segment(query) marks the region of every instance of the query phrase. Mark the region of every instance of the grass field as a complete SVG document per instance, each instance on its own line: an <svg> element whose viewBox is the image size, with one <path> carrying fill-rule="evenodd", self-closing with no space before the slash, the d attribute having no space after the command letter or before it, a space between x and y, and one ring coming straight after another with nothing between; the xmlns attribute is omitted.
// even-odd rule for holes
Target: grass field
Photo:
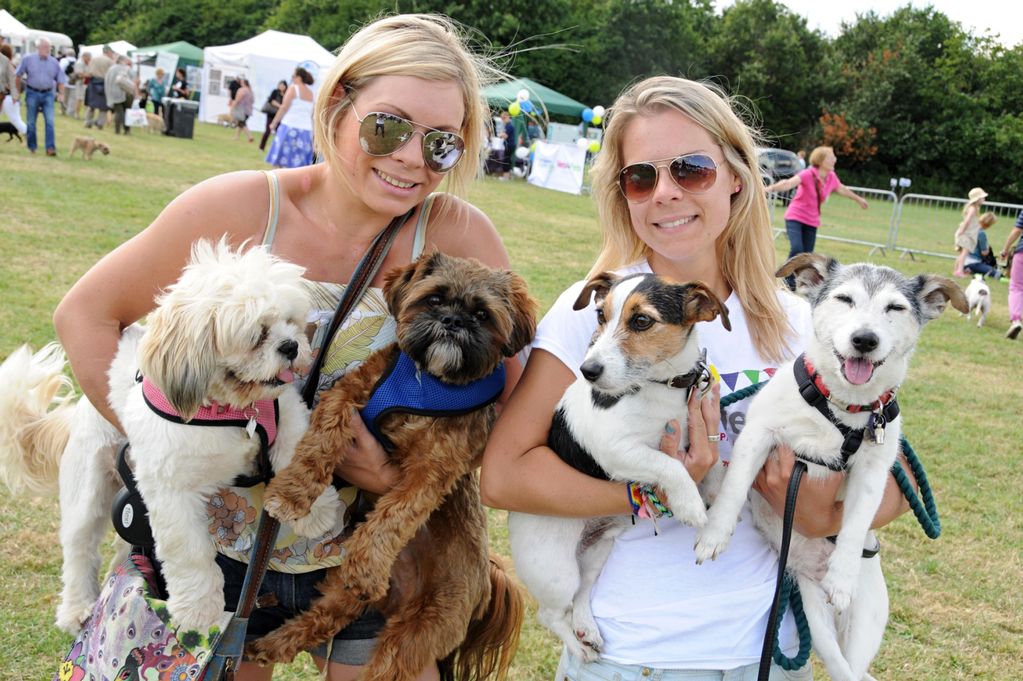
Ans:
<svg viewBox="0 0 1023 681"><path fill-rule="evenodd" d="M991 283L994 305L986 327L978 329L950 311L926 328L901 397L906 432L926 467L942 514L943 534L938 541L928 540L910 515L882 530L884 564L893 610L884 644L872 670L877 679L974 679L1014 681L1023 678L1023 501L1023 469L1016 455L1021 443L1020 406L1023 402L1023 343L1005 341L1007 285ZM235 141L228 129L200 123L192 140L143 135L121 138L109 130L93 134L111 145L111 156L95 156L91 162L66 157L80 124L58 116L58 157L30 156L22 145L0 143L0 254L0 358L26 341L36 347L54 338L50 314L65 291L100 256L145 227L176 194L206 177L232 169L265 167L255 145ZM0 680L50 678L71 640L51 625L60 585L57 500L1 497L0 508ZM502 182L486 179L474 185L469 198L493 218L518 269L546 309L562 289L585 274L599 243L592 200L539 189L520 181ZM839 197L825 206L827 231L865 240L888 233L890 213L877 201L865 213ZM529 618L513 670L513 681L552 679L558 653L554 639ZM903 236L925 245L936 239L948 246L957 221L955 209L905 223ZM900 260L890 253L873 259L908 273L951 271L950 259ZM818 249L848 262L867 259L867 247L820 240ZM316 679L308 657L277 672L280 679ZM507 555L504 513L491 511L494 546ZM992 241L999 249L1012 222L1005 218L992 229ZM780 258L788 249L783 235L776 243ZM827 678L818 664L816 678Z"/></svg>

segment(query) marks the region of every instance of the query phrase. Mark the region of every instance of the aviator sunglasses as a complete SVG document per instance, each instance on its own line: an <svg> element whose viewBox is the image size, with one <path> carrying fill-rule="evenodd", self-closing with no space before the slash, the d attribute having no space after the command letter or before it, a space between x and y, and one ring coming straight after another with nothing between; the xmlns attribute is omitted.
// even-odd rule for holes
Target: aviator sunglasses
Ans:
<svg viewBox="0 0 1023 681"><path fill-rule="evenodd" d="M438 130L409 120L394 114L379 112L371 112L362 118L352 102L352 108L359 123L359 137L361 146L364 152L373 156L387 156L404 147L417 131L423 138L422 151L425 164L435 173L446 173L455 167L462 156L465 146L463 138L455 133ZM424 133L416 130L417 126L428 131Z"/></svg>
<svg viewBox="0 0 1023 681"><path fill-rule="evenodd" d="M649 199L657 185L660 168L667 167L669 175L676 185L691 194L701 194L709 191L716 182L717 166L712 158L704 154L689 154L670 159L662 159L657 161L636 163L623 167L618 176L619 188L626 199L631 202L642 202Z"/></svg>

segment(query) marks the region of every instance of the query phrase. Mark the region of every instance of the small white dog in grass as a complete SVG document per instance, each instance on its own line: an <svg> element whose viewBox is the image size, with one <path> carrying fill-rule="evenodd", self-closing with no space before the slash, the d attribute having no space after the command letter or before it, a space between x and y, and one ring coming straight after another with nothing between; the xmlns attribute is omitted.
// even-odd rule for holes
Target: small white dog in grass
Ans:
<svg viewBox="0 0 1023 681"><path fill-rule="evenodd" d="M638 274L623 278L604 272L587 282L574 306L577 311L587 307L594 293L599 326L579 372L583 375L570 385L555 409L548 444L565 462L592 476L656 486L664 491L674 519L662 521L701 526L706 520L705 502L681 461L658 450L666 422L679 418L682 434L687 433L686 403L691 390L708 388L710 375L701 355L695 324L721 316L723 326L730 331L727 308L703 282L677 284L652 274ZM590 662L598 657L603 642L590 608L590 593L616 538L630 525L628 515L584 519L555 517L512 512L508 520L510 544L516 572L539 604L538 619L562 640L573 655ZM705 486L721 480L719 472L704 479Z"/></svg>
<svg viewBox="0 0 1023 681"><path fill-rule="evenodd" d="M965 294L969 311L966 316L972 319L975 315L977 319L977 327L981 328L984 324L987 315L990 310L991 300L990 288L984 280L983 274L975 274L972 280L965 290Z"/></svg>
<svg viewBox="0 0 1023 681"><path fill-rule="evenodd" d="M698 562L714 558L725 550L748 494L755 523L777 550L781 547L782 520L751 486L770 452L778 445L788 445L807 465L810 478L827 476L836 470L847 470L841 529L834 544L792 533L788 569L796 577L815 648L833 680L862 681L879 647L888 616L888 599L879 557L864 557L863 549L899 447L901 421L894 395L905 377L909 361L923 325L940 314L949 302L960 311L967 309L964 294L951 279L934 275L906 277L891 268L860 264L843 267L837 261L817 254L800 254L785 263L777 276L796 275L797 289L811 301L814 331L803 355L781 367L751 403L744 428L736 442L722 486L695 544Z"/></svg>
<svg viewBox="0 0 1023 681"><path fill-rule="evenodd" d="M268 459L274 471L285 467L308 423L308 410L291 383L294 370L308 363L311 352L304 332L309 302L300 267L278 260L262 248L234 251L225 243L198 242L182 275L160 298L145 327L133 325L124 330L109 372L109 400L126 433L138 488L146 505L169 596L168 609L177 624L186 629L208 629L224 610L223 575L214 560L217 551L209 534L206 506L212 494L241 475L251 475L261 448L256 421L271 440ZM70 398L63 351L54 343L33 355L25 347L13 353L0 368L0 475L9 488L40 492L51 489L59 467L64 586L56 624L68 632L78 631L98 596L99 548L109 522L112 498L121 484L115 471L115 453L125 438L83 397L74 403ZM296 533L318 537L335 525L341 505L335 490L329 486L314 504L311 514L294 525ZM202 427L225 415L234 415L237 427ZM276 408L276 439L271 433Z"/></svg>

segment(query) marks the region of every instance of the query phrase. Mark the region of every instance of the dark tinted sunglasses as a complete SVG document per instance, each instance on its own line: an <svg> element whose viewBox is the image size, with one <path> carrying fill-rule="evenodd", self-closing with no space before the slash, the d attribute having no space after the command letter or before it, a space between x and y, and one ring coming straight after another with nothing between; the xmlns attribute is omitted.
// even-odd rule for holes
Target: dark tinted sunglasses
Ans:
<svg viewBox="0 0 1023 681"><path fill-rule="evenodd" d="M359 131L360 144L364 152L373 156L387 156L404 147L417 132L423 137L422 151L425 164L435 173L446 173L455 167L462 156L465 146L463 138L455 133L438 130L389 113L371 112L362 118L352 103L352 108L360 124ZM417 126L428 131L424 133L416 130Z"/></svg>
<svg viewBox="0 0 1023 681"><path fill-rule="evenodd" d="M627 200L633 202L642 202L649 199L657 184L660 168L666 167L671 178L678 186L689 193L700 194L709 191L716 182L717 166L712 158L704 154L690 154L670 159L662 159L657 161L636 163L623 167L618 176L619 188Z"/></svg>

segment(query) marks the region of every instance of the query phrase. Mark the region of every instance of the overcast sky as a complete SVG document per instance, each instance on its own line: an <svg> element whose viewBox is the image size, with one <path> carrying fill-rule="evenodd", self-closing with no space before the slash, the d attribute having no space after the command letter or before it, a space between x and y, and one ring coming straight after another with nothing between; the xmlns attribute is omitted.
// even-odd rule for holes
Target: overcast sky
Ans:
<svg viewBox="0 0 1023 681"><path fill-rule="evenodd" d="M857 14L872 10L883 17L908 4L918 8L932 6L950 18L962 24L963 28L977 35L988 33L997 37L1004 46L1012 47L1023 41L1023 3L1018 0L933 0L929 2L916 0L779 0L794 13L807 18L807 24L812 29L819 29L833 38L839 33L841 21L851 23ZM716 6L720 9L734 4L734 0L715 0Z"/></svg>

